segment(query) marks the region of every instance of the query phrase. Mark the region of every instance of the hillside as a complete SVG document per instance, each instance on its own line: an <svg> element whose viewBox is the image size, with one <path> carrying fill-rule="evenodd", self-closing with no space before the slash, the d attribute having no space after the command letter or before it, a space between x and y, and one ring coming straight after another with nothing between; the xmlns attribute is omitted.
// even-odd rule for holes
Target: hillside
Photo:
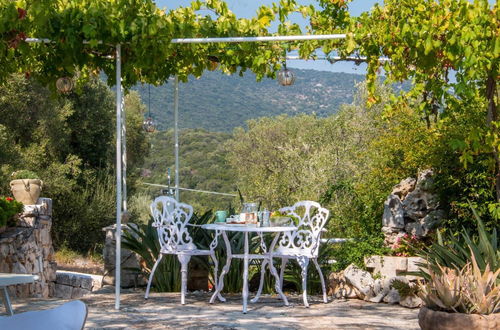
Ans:
<svg viewBox="0 0 500 330"><path fill-rule="evenodd" d="M179 121L180 128L203 128L210 131L230 132L234 127L243 126L246 120L253 118L265 116L273 116L284 113L292 115L299 113L315 113L319 116L327 116L336 112L339 106L344 103L351 103L356 83L364 80L364 75L328 72L322 71L293 69L297 77L296 83L292 86L283 87L278 84L277 80L267 79L257 83L253 73L247 73L242 77L236 75L228 76L218 72L206 72L201 79L192 79L187 83L181 83L179 87ZM163 130L173 127L173 82L158 87L151 87L151 109L152 117L157 121L159 130ZM139 85L135 89L139 92L144 103L148 106L148 85Z"/></svg>

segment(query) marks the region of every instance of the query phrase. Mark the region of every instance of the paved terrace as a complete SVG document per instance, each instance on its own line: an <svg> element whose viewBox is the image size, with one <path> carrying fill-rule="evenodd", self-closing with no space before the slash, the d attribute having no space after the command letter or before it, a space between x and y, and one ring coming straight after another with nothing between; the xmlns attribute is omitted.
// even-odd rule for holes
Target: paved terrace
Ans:
<svg viewBox="0 0 500 330"><path fill-rule="evenodd" d="M82 298L89 308L89 313L85 329L244 329L304 329L308 328L319 329L419 329L417 317L418 309L413 310L394 305L370 303L359 300L337 300L324 304L319 297L310 297L309 301L311 305L310 309L303 308L301 297L297 295L288 295L291 306L285 307L277 296L263 295L258 303L249 305L248 315L242 314L240 295L226 295L227 302L223 303L218 302L212 305L208 303L209 293L188 293L185 307L180 305L180 295L176 293L152 293L149 300L145 301L143 291L125 290L122 296L122 309L118 311L114 310L114 295L110 287ZM16 313L24 311L50 308L62 304L63 300L53 299L14 299L13 304Z"/></svg>

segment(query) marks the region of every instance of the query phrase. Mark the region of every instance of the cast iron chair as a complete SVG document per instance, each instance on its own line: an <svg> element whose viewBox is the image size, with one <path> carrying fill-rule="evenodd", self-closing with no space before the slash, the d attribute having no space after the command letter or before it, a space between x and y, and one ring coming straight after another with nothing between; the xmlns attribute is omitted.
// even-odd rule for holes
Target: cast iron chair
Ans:
<svg viewBox="0 0 500 330"><path fill-rule="evenodd" d="M277 247L272 254L273 257L281 258L280 281L280 288L282 288L285 268L289 259L296 259L301 268L303 299L305 307L309 307L307 299L307 271L310 259L313 262L319 274L321 282L323 294L323 301L327 304L327 298L324 278L320 267L317 260L318 256L320 241L320 236L329 216L329 211L316 202L312 201L299 201L292 206L280 209L281 212L298 220L297 230L290 232L285 232L277 245ZM265 269L268 261L264 261L261 268L260 284L256 297L251 301L257 301L262 291L263 286Z"/></svg>
<svg viewBox="0 0 500 330"><path fill-rule="evenodd" d="M177 256L181 264L181 304L185 305L185 296L187 289L187 280L188 266L191 256L197 256L210 255L214 263L214 280L217 280L218 261L214 251L198 249L194 243L187 229L188 224L193 214L193 209L190 205L178 202L173 198L166 196L159 196L153 202L150 207L153 218L153 226L156 227L161 248L160 253L152 269L147 286L145 295L145 299L148 299L150 288L155 271L162 258L166 254L178 255Z"/></svg>

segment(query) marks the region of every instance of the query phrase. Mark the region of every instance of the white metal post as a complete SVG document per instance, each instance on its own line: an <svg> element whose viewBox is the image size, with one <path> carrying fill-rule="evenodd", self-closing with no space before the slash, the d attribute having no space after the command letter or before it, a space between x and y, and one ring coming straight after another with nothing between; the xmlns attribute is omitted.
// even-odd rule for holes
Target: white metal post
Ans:
<svg viewBox="0 0 500 330"><path fill-rule="evenodd" d="M121 228L122 206L122 142L121 140L122 136L121 132L122 128L122 97L121 74L121 45L117 43L116 48L116 225L115 238L116 242L115 261L115 309L120 309L120 293L121 273L120 269L121 259Z"/></svg>
<svg viewBox="0 0 500 330"><path fill-rule="evenodd" d="M174 86L174 142L175 164L175 199L179 202L179 151L178 130L178 114L179 92L179 86L178 77L179 76L175 75Z"/></svg>
<svg viewBox="0 0 500 330"><path fill-rule="evenodd" d="M121 158L122 164L122 205L123 205L122 209L124 214L127 214L127 159L126 136L126 115L124 103L124 95L123 88L120 81L121 94L120 92L121 98L121 130L122 154Z"/></svg>

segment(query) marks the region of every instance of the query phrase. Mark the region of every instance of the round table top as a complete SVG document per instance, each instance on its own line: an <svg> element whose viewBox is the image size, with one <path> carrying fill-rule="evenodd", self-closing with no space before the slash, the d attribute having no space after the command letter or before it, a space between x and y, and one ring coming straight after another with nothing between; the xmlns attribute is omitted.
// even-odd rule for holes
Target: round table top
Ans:
<svg viewBox="0 0 500 330"><path fill-rule="evenodd" d="M246 225L224 224L225 223L220 224L213 223L201 225L202 228L209 230L221 230L225 231L244 232L285 232L297 230L298 228L294 226L281 226L265 227L261 227Z"/></svg>

